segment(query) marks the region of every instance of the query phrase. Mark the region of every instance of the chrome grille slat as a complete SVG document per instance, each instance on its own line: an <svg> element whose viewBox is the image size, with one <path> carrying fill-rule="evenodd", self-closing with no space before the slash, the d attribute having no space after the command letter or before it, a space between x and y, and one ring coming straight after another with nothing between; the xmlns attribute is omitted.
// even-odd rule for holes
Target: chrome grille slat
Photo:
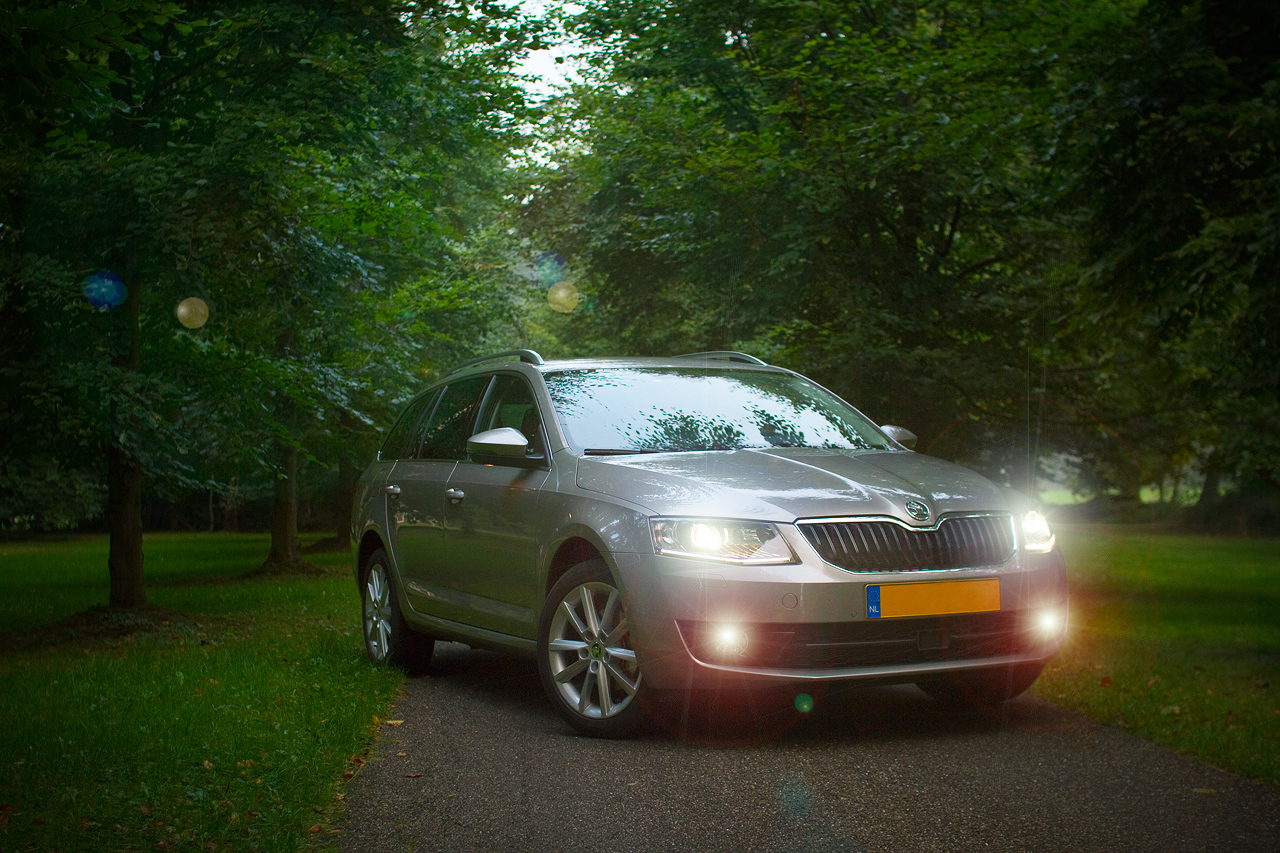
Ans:
<svg viewBox="0 0 1280 853"><path fill-rule="evenodd" d="M876 519L821 522L803 522L798 525L804 536L826 562L853 572L941 570L1002 565L1012 557L1014 545L1008 515L960 516L944 518L935 529L911 529L890 521Z"/></svg>

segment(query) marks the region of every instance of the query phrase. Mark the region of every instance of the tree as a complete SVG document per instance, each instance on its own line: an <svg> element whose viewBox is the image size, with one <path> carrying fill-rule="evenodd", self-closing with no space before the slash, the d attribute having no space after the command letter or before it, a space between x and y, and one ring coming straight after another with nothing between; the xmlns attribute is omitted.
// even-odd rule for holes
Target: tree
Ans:
<svg viewBox="0 0 1280 853"><path fill-rule="evenodd" d="M620 1L593 4L573 21L576 32L601 48L600 85L578 93L583 152L567 168L548 175L529 209L530 228L562 236L559 246L589 268L598 296L601 337L646 353L740 346L809 373L882 419L909 423L935 451L964 457L983 428L971 413L987 412L985 444L1003 445L995 459L970 459L1022 485L1028 480L1024 408L1003 403L1036 396L1052 324L1062 312L1053 261L1071 250L1064 228L1046 215L1052 189L1046 160L1053 129L1046 112L1058 63L1054 48L1076 25L1072 9L1057 4L764 2L650 4Z"/></svg>
<svg viewBox="0 0 1280 853"><path fill-rule="evenodd" d="M1277 159L1280 52L1280 10L1268 2L1153 2L1120 19L1077 49L1055 115L1060 131L1058 166L1068 191L1061 203L1075 209L1083 227L1082 275L1073 293L1079 326L1077 360L1094 366L1102 381L1123 386L1113 417L1145 445L1165 444L1164 458L1194 463L1206 476L1201 510L1215 502L1223 475L1249 476L1280 487L1280 448L1271 425L1280 413L1280 343L1273 332L1280 319L1280 293L1271 276L1280 259L1276 213L1280 208L1280 163Z"/></svg>
<svg viewBox="0 0 1280 853"><path fill-rule="evenodd" d="M93 466L97 448L106 459L113 606L143 604L140 496L144 474L194 486L200 457L210 451L275 462L283 511L272 555L286 563L294 559L296 460L309 428L344 411L359 420L360 376L341 371L361 347L386 351L394 329L369 318L375 293L417 292L426 303L449 262L446 204L471 155L491 163L514 107L502 60L520 49L525 34L505 7L344 3L319 6L281 2L229 6L193 3L138 33L135 49L108 51L110 102L100 111L55 110L34 167L22 177L31 204L6 240L6 305L38 346L8 368L22 380L9 391L15 412L58 412L62 426L53 449L60 457ZM110 313L94 313L78 296L83 275L103 265L121 274L129 297ZM180 298L199 294L214 307L210 324L194 333L179 328L172 313ZM37 432L16 420L7 426L14 434ZM407 363L396 357L387 374Z"/></svg>

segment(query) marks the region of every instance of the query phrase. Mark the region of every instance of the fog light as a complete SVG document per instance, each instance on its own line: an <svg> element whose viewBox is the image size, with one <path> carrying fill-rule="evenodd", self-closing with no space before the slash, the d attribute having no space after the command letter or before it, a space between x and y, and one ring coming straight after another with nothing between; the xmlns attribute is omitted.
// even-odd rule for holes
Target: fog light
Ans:
<svg viewBox="0 0 1280 853"><path fill-rule="evenodd" d="M747 649L748 639L745 631L737 625L721 625L714 629L712 635L712 644L721 657L737 657L743 655Z"/></svg>
<svg viewBox="0 0 1280 853"><path fill-rule="evenodd" d="M1036 627L1041 635L1047 639L1053 639L1065 632L1066 624L1065 615L1059 609L1047 609L1040 612L1036 619Z"/></svg>

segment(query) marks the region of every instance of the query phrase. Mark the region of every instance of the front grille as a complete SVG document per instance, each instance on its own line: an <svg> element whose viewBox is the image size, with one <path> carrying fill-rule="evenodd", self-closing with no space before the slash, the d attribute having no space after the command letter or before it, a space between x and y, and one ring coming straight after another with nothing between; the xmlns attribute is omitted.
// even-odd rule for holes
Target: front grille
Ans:
<svg viewBox="0 0 1280 853"><path fill-rule="evenodd" d="M965 614L937 617L812 624L758 623L742 626L746 639L745 647L739 655L725 655L715 643L715 624L680 620L679 627L694 657L705 662L768 669L817 669L871 667L983 659L1023 653L1037 649L1033 634L1020 625L1019 613L1007 611L987 614Z"/></svg>
<svg viewBox="0 0 1280 853"><path fill-rule="evenodd" d="M798 526L808 541L825 561L847 570L857 572L938 570L1002 565L1012 557L1014 546L1010 517L1006 515L962 516L945 518L935 530L909 529L893 522L876 520L858 521L803 522Z"/></svg>

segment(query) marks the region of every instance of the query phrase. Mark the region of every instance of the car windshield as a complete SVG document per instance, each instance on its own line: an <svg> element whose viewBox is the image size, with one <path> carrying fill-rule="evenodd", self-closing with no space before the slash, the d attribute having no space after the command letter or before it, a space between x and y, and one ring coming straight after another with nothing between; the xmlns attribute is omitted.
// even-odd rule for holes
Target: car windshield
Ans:
<svg viewBox="0 0 1280 853"><path fill-rule="evenodd" d="M571 445L589 454L812 447L856 449L888 449L889 444L876 427L844 403L816 385L796 375L771 371L619 368L596 368L551 372L544 376L560 422Z"/></svg>

